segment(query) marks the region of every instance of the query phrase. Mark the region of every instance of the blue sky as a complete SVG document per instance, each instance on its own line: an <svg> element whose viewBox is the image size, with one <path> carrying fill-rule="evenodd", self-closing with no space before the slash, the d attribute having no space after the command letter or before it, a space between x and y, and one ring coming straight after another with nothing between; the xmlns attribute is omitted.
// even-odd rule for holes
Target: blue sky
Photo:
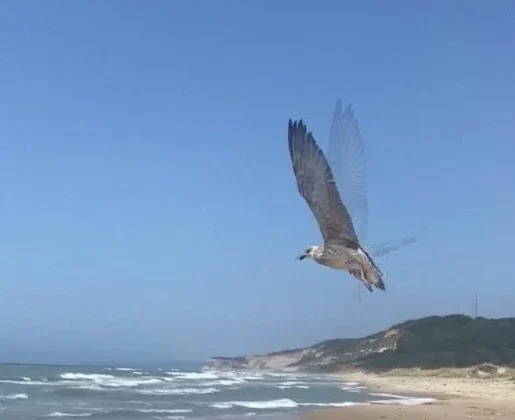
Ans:
<svg viewBox="0 0 515 420"><path fill-rule="evenodd" d="M511 240L515 227L515 163L515 14L513 2L402 1L248 2L220 1L1 2L0 7L0 271L0 358L4 360L66 362L115 360L148 362L266 351L310 344L326 338L364 335L408 318L472 310L473 295L478 292L480 314L493 317L514 315L515 269ZM370 208L368 238L373 243L415 234L419 242L376 262L386 271L387 293L363 293L361 303L354 298L356 281L347 274L293 258L308 245L321 243L320 235L312 214L296 190L287 147L288 118L303 118L325 151L335 101L352 102L363 132L367 158Z"/></svg>

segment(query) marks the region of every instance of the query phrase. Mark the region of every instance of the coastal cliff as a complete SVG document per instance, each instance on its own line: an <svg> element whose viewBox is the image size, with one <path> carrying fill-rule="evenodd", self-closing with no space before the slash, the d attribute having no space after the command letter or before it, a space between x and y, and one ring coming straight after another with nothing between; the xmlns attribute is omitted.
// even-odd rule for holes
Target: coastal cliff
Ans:
<svg viewBox="0 0 515 420"><path fill-rule="evenodd" d="M221 369L277 370L311 372L334 372L344 369L387 370L397 368L411 368L415 367L431 369L445 367L464 367L477 365L483 363L493 363L508 366L515 366L515 318L490 319L482 318L473 319L464 315L450 315L446 316L433 316L401 323L378 333L362 338L338 339L328 340L306 348L281 351L260 355L233 357L214 357L206 363L207 368Z"/></svg>
<svg viewBox="0 0 515 420"><path fill-rule="evenodd" d="M352 339L335 339L322 342L306 348L280 351L266 354L241 357L213 357L207 362L207 367L217 369L225 369L275 370L317 372L325 371L329 372L335 370L339 365L351 363L372 354L395 350L397 342L403 331L395 327L385 331L364 338Z"/></svg>

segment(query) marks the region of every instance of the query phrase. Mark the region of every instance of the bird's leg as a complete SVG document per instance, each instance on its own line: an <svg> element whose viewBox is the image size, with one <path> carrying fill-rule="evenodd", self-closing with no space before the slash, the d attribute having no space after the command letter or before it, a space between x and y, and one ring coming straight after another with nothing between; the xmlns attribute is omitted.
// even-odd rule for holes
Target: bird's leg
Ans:
<svg viewBox="0 0 515 420"><path fill-rule="evenodd" d="M371 286L366 280L365 275L365 271L362 269L361 268L359 272L361 281L369 291L372 291L372 287Z"/></svg>
<svg viewBox="0 0 515 420"><path fill-rule="evenodd" d="M361 293L360 282L358 282L355 295L355 298L357 298L357 300L361 301ZM348 273L359 279L358 273L354 270L349 270Z"/></svg>
<svg viewBox="0 0 515 420"><path fill-rule="evenodd" d="M358 282L355 295L358 300L361 301L361 283L363 283L368 290L372 291L370 286L366 281L364 275L364 271L362 270L349 270L349 274L350 274L357 278L361 282Z"/></svg>
<svg viewBox="0 0 515 420"><path fill-rule="evenodd" d="M359 273L360 273L360 277L361 281L370 292L374 291L373 290L371 285L367 282L365 278L365 274L363 270L360 270Z"/></svg>
<svg viewBox="0 0 515 420"><path fill-rule="evenodd" d="M363 280L362 283L363 284L364 284L367 289L371 292L373 292L372 286L370 284Z"/></svg>
<svg viewBox="0 0 515 420"><path fill-rule="evenodd" d="M362 283L358 282L357 287L357 297L360 302L361 300L361 284Z"/></svg>

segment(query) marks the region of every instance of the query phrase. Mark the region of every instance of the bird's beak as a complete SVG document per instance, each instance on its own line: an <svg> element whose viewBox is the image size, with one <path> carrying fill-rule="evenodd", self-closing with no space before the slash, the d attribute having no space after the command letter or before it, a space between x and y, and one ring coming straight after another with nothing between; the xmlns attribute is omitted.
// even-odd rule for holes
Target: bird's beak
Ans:
<svg viewBox="0 0 515 420"><path fill-rule="evenodd" d="M306 254L302 254L298 256L295 258L298 260L304 260L302 259L306 258Z"/></svg>

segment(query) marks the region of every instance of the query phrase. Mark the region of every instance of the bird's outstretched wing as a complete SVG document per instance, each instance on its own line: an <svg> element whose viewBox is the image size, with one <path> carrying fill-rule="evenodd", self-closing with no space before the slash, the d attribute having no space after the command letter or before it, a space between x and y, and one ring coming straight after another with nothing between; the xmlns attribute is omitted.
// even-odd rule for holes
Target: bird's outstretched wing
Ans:
<svg viewBox="0 0 515 420"><path fill-rule="evenodd" d="M364 145L357 120L354 116L354 112L350 103L342 111L342 102L339 98L336 103L333 115L327 152L327 159L342 198L352 218L354 227L361 241L366 242L368 219L368 192L364 149Z"/></svg>
<svg viewBox="0 0 515 420"><path fill-rule="evenodd" d="M364 144L357 119L350 102L343 112L342 101L338 99L335 106L331 127L327 154L327 158L342 199L346 206L352 218L354 228L362 244L367 243L368 211L368 188L365 158ZM398 241L374 245L369 245L369 249L374 257L381 257L386 255L414 242L416 238L406 237Z"/></svg>
<svg viewBox="0 0 515 420"><path fill-rule="evenodd" d="M350 216L340 197L338 190L334 181L331 169L323 153L314 139L311 132L307 132L306 126L301 120L293 122L290 119L288 129L288 141L291 160L299 191L312 211L318 223L325 244L338 243L357 248L359 244Z"/></svg>
<svg viewBox="0 0 515 420"><path fill-rule="evenodd" d="M391 253L399 249L400 248L415 242L417 240L413 237L406 237L394 243L384 243L371 245L369 248L369 251L373 257L381 257Z"/></svg>
<svg viewBox="0 0 515 420"><path fill-rule="evenodd" d="M342 198L346 205L352 218L354 227L362 244L367 241L368 213L368 186L366 172L364 145L358 122L355 116L350 102L343 112L341 99L338 99L335 106L332 121L327 152L327 158ZM369 247L370 254L375 257L381 257L415 241L413 237L408 237L394 243L385 243ZM361 283L358 283L358 298L360 298L360 291Z"/></svg>

